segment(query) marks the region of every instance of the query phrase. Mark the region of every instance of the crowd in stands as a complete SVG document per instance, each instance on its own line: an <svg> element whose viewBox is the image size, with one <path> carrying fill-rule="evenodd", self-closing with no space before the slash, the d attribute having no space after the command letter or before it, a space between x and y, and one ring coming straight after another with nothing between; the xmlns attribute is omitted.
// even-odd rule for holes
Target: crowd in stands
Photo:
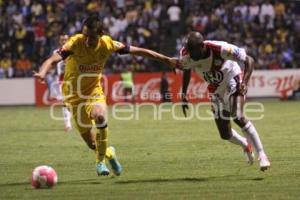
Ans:
<svg viewBox="0 0 300 200"><path fill-rule="evenodd" d="M59 35L65 33L70 35L80 32L83 19L90 13L98 13L103 22L106 33L110 35L116 40L126 43L155 50L170 56L178 56L178 50L183 46L182 42L186 33L192 30L200 31L208 40L224 40L245 48L256 60L256 69L273 69L300 68L300 1L272 0L141 0L5 0L0 0L0 78L11 77L27 77L32 76L31 70L37 70L44 59L48 57L58 46ZM137 71L160 71L165 68L159 63L138 57L120 56L113 56L108 62L105 73L113 73L120 72L127 68Z"/></svg>

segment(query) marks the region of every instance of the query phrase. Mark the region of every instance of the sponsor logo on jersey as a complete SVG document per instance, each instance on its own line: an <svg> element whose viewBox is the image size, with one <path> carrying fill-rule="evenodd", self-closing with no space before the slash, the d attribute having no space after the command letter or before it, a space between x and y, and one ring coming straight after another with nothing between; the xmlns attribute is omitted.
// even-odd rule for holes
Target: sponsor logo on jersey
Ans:
<svg viewBox="0 0 300 200"><path fill-rule="evenodd" d="M229 47L227 51L227 58L228 56L229 58L230 54L231 56L233 51L231 47Z"/></svg>
<svg viewBox="0 0 300 200"><path fill-rule="evenodd" d="M79 71L83 73L87 73L100 72L102 70L102 66L98 65L92 65L84 64L80 64L79 67Z"/></svg>
<svg viewBox="0 0 300 200"><path fill-rule="evenodd" d="M235 59L238 59L240 56L240 49L238 48L234 48L233 53L232 54Z"/></svg>

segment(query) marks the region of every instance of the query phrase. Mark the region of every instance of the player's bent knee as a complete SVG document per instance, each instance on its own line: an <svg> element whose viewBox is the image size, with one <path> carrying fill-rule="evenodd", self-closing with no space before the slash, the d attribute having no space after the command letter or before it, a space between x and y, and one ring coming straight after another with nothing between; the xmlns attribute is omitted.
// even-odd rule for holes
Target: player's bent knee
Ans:
<svg viewBox="0 0 300 200"><path fill-rule="evenodd" d="M95 142L86 142L87 146L92 150L95 150L96 148L95 144L93 143Z"/></svg>
<svg viewBox="0 0 300 200"><path fill-rule="evenodd" d="M220 135L221 139L225 140L229 140L230 139L232 135L230 131L223 131L219 133L221 134Z"/></svg>
<svg viewBox="0 0 300 200"><path fill-rule="evenodd" d="M242 117L238 117L234 118L234 122L240 127L242 128L243 127L247 124L248 120L243 116Z"/></svg>
<svg viewBox="0 0 300 200"><path fill-rule="evenodd" d="M229 135L225 134L221 134L221 138L224 140L228 140L232 137Z"/></svg>
<svg viewBox="0 0 300 200"><path fill-rule="evenodd" d="M104 115L97 115L95 118L95 119L97 126L99 125L100 126L106 124L106 119Z"/></svg>

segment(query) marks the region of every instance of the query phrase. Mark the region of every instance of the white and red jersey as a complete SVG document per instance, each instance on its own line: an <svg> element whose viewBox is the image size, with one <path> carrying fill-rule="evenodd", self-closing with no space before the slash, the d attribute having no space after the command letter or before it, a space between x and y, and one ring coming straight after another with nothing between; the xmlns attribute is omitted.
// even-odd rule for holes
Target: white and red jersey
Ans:
<svg viewBox="0 0 300 200"><path fill-rule="evenodd" d="M208 58L195 61L191 59L186 49L182 48L180 52L180 60L184 67L184 69L192 69L196 71L205 81L209 83L208 89L210 93L217 93L222 94L228 89L229 85L233 78L237 76L242 74L241 66L246 59L247 55L245 50L229 43L221 41L213 41L205 40L204 43L205 47L210 50L210 54Z"/></svg>
<svg viewBox="0 0 300 200"><path fill-rule="evenodd" d="M64 81L64 76L65 64L63 60L59 62L58 62L56 66L57 67L56 72L56 99L59 101L63 101L62 87L63 79ZM57 49L53 51L53 54L57 53L60 50L58 49Z"/></svg>

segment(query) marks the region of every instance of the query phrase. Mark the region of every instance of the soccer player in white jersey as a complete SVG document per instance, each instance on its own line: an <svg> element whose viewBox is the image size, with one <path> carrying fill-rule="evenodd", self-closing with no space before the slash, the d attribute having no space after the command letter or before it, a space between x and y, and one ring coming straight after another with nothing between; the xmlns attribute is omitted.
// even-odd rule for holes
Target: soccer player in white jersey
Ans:
<svg viewBox="0 0 300 200"><path fill-rule="evenodd" d="M56 99L61 102L63 102L62 87L62 86L63 81L64 73L65 64L63 59L62 61L58 62L56 71L57 73L57 94ZM72 130L71 116L72 116L70 112L66 106L64 104L62 107L63 118L64 118L65 131L68 132ZM59 42L60 48L62 47L69 38L69 36L67 35L61 35L59 38ZM60 49L56 49L53 53L55 54Z"/></svg>
<svg viewBox="0 0 300 200"><path fill-rule="evenodd" d="M192 32L188 34L186 43L180 52L180 62L184 72L183 76L182 103L183 111L185 115L188 108L188 100L186 94L191 75L191 69L195 70L208 84L208 90L210 94L215 121L219 132L222 139L227 140L242 147L247 156L248 163L253 165L254 155L252 151L252 144L254 147L258 156L260 168L263 171L267 170L271 165L268 159L257 131L251 121L247 120L243 114L243 108L245 101L245 97L247 90L247 85L254 67L254 62L253 58L246 54L245 50L229 43L225 42L204 40L202 35L198 32ZM242 130L245 134L246 138L238 134L231 126L230 119L232 119Z"/></svg>

